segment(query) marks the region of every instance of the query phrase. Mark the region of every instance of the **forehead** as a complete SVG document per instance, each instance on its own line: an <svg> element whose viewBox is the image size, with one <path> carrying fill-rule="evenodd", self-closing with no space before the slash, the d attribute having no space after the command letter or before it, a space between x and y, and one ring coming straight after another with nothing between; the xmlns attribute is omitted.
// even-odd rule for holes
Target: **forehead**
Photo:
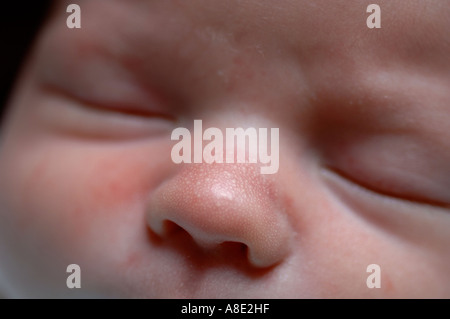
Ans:
<svg viewBox="0 0 450 319"><path fill-rule="evenodd" d="M383 80L383 74L396 72L401 75L412 71L425 77L444 78L447 84L450 79L450 2L438 0L401 0L393 1L381 0L377 2L381 8L381 29L369 29L365 23L369 15L366 11L372 0L278 0L234 0L222 1L200 0L167 0L163 1L131 0L91 1L81 0L82 28L80 32L73 32L65 27L65 8L71 1L59 1L53 20L58 25L54 43L64 43L64 49L57 45L56 50L76 52L87 56L100 53L121 61L146 76L149 69L162 83L168 71L183 69L184 73L178 76L180 81L184 79L191 84L190 89L195 91L192 73L199 79L206 74L216 73L225 78L227 72L235 74L235 78L263 81L266 73L281 78L294 77L300 73L316 86L332 83L336 86L352 87L348 83L365 82L369 73L381 75L379 79ZM345 75L345 79L326 81L337 74ZM265 69L264 73L252 70L252 66L257 70Z"/></svg>
<svg viewBox="0 0 450 319"><path fill-rule="evenodd" d="M172 60L186 59L189 63L196 59L202 60L202 67L207 68L207 60L215 60L229 66L231 57L235 57L237 52L245 52L252 63L291 59L314 72L328 68L339 68L348 73L358 68L363 70L375 65L379 67L401 66L447 74L450 67L450 2L438 0L377 0L381 10L381 29L369 29L365 23L369 15L366 10L373 0L245 0L212 1L208 0L167 0L163 1L133 0L89 1L81 0L83 32L67 32L64 21L66 17L65 8L71 1L60 1L56 16L61 30L60 36L67 41L78 42L92 48L102 47L104 52L120 53L128 50L144 59L161 58L168 54ZM177 53L176 57L170 55Z"/></svg>
<svg viewBox="0 0 450 319"><path fill-rule="evenodd" d="M174 0L159 1L139 0L125 1L121 0L103 1L92 1L80 0L87 27L102 24L113 24L122 29L145 36L153 32L177 33L172 35L176 39L176 34L180 34L200 28L207 28L226 37L232 36L243 41L247 38L266 43L270 40L278 44L286 42L295 47L313 47L319 42L325 46L329 45L354 46L355 42L360 43L382 41L399 49L422 49L430 49L437 44L449 49L450 4L440 0L401 0L393 1L381 0L377 1L382 11L382 30L370 30L366 27L367 7L374 1L366 0L280 0L275 2L271 0L229 0L225 1L193 0L186 1ZM64 7L71 1L63 1L58 3ZM136 26L142 27L132 29Z"/></svg>

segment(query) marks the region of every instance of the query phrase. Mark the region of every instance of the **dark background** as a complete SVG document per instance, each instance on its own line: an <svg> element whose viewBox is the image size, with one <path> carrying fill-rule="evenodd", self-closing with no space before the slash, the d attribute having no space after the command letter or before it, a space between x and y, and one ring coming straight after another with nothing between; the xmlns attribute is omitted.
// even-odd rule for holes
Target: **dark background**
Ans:
<svg viewBox="0 0 450 319"><path fill-rule="evenodd" d="M11 0L0 3L0 59L1 63L0 74L0 121L3 116L5 109L5 105L10 94L23 61L24 61L36 35L43 23L50 10L49 11L51 0L42 0L24 1Z"/></svg>

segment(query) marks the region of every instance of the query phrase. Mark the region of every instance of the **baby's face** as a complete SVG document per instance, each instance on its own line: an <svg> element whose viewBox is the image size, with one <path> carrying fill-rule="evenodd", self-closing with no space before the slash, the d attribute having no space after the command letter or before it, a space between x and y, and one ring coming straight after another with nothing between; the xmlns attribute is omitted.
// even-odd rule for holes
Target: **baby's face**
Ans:
<svg viewBox="0 0 450 319"><path fill-rule="evenodd" d="M80 1L82 29L67 29L67 3L60 0L42 33L13 94L2 130L0 149L0 289L9 296L206 297L450 297L450 36L450 8L446 1L380 1L382 29L369 29L366 24L368 1L207 1ZM175 164L171 159L173 129L183 126L193 132L194 120L202 119L203 128L279 128L279 170L274 174L260 174L260 163ZM67 289L68 264L81 266L81 289ZM381 288L367 288L368 265L381 266Z"/></svg>

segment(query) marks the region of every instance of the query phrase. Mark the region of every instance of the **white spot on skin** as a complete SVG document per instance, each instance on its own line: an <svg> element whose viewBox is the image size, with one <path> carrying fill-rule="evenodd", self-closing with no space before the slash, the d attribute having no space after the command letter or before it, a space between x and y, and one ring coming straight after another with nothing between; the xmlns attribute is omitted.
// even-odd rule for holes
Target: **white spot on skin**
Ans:
<svg viewBox="0 0 450 319"><path fill-rule="evenodd" d="M234 190L230 187L224 186L224 184L214 184L211 189L214 197L219 199L223 199L232 200L234 196L233 191ZM233 184L232 182L230 186L233 186L234 182Z"/></svg>

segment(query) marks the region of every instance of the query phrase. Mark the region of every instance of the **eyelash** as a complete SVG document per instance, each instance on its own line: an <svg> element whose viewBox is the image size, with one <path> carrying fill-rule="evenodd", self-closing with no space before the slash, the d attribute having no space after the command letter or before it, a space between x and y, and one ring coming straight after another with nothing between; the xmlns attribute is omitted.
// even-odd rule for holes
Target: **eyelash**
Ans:
<svg viewBox="0 0 450 319"><path fill-rule="evenodd" d="M160 138L172 130L176 120L164 114L145 112L144 114L131 108L109 107L104 104L98 103L86 102L70 92L56 86L42 84L40 88L46 102L42 104L42 120L47 122L46 127L51 130L67 136L79 139L88 139L98 141L129 141L145 138Z"/></svg>
<svg viewBox="0 0 450 319"><path fill-rule="evenodd" d="M52 85L47 84L43 84L43 89L48 92L58 95L66 99L76 102L79 107L88 110L93 110L99 112L112 113L125 116L141 118L146 119L152 119L157 118L170 121L175 121L175 118L171 115L144 109L139 109L135 107L126 106L118 107L113 107L105 105L101 103L97 103L83 99L62 88Z"/></svg>
<svg viewBox="0 0 450 319"><path fill-rule="evenodd" d="M382 200L391 204L400 205L398 204L406 205L411 206L409 205L439 208L450 209L450 204L432 200L428 199L417 198L410 196L404 196L397 194L392 193L388 191L382 190L358 180L350 176L344 172L331 166L326 166L323 168L326 175L331 174L336 178L338 178L341 182L345 182L349 186L369 196L378 200Z"/></svg>

